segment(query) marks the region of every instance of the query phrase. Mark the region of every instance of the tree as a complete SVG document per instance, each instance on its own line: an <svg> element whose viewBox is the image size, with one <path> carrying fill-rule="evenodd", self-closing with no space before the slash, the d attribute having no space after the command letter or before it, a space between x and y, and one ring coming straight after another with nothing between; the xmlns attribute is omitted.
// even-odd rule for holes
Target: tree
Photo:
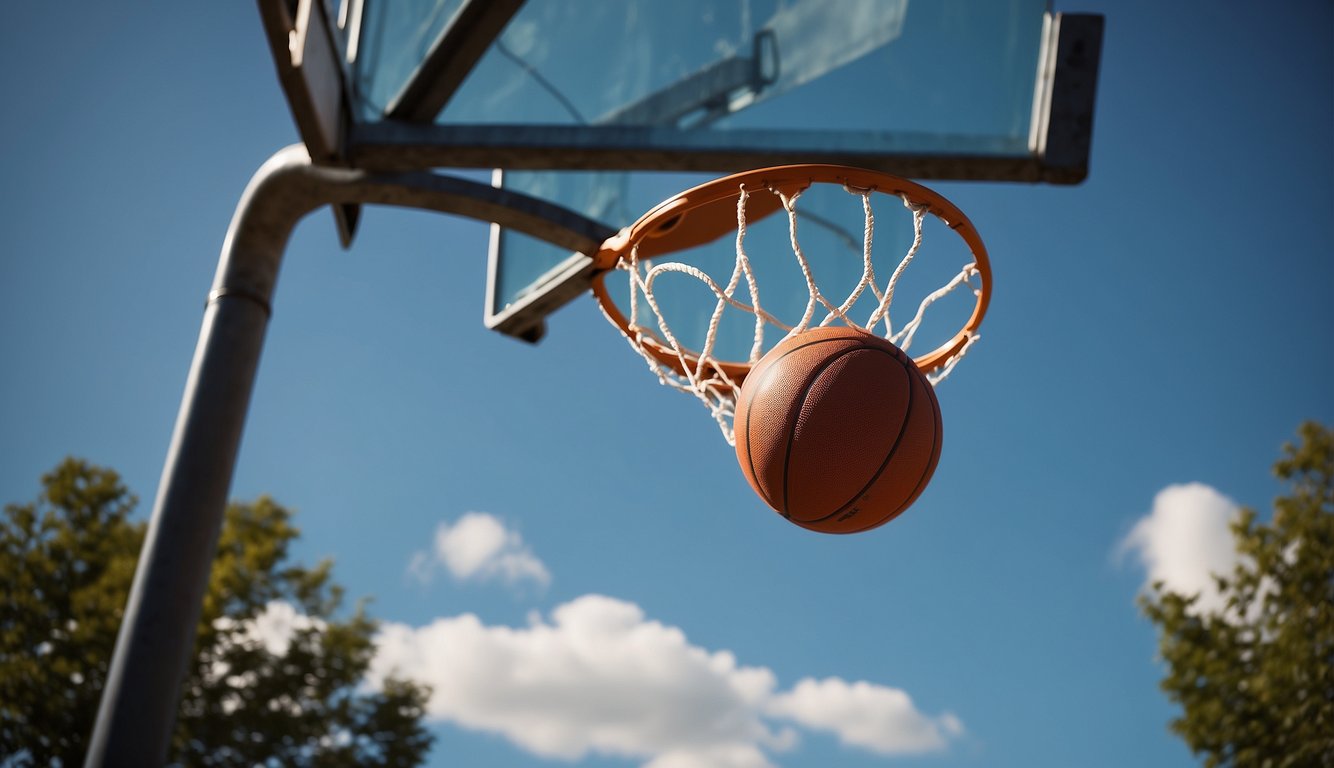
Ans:
<svg viewBox="0 0 1334 768"><path fill-rule="evenodd" d="M1184 711L1170 726L1208 766L1268 766L1272 768L1334 765L1334 431L1311 422L1299 428L1299 445L1287 444L1273 471L1287 486L1287 494L1275 500L1272 523L1258 522L1254 510L1244 510L1232 527L1240 562L1232 574L1214 576L1227 607L1207 614L1195 607L1196 597L1173 593L1158 582L1140 604L1159 630L1160 651L1168 670L1160 686Z"/></svg>
<svg viewBox="0 0 1334 768"><path fill-rule="evenodd" d="M375 624L359 603L348 617L339 618L344 591L332 581L329 560L311 569L287 563L288 546L300 533L291 523L291 513L265 496L255 502L228 506L198 630L195 660L188 671L171 748L173 763L192 766L396 766L420 764L432 740L421 724L428 690L405 680L388 680L378 693L359 688L372 657ZM0 537L0 669L0 766L81 765L92 728L146 525L129 520L136 503L115 472L69 458L43 478L44 493L34 503L5 506ZM264 631L285 624L287 632Z"/></svg>

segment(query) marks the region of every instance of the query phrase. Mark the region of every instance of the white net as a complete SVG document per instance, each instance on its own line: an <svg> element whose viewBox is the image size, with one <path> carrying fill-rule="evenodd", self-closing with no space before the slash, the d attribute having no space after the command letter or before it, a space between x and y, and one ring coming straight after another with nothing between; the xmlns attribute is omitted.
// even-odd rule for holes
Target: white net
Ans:
<svg viewBox="0 0 1334 768"><path fill-rule="evenodd" d="M881 283L875 268L875 214L872 203L874 192L843 186L844 192L861 200L862 236L858 245L853 234L842 232L842 239L851 251L860 244L860 275L843 296L847 281L839 285L840 301L826 294L831 288L822 290L798 234L801 219L833 230L814 213L799 214L798 201L805 191L762 190L754 194L776 194L786 215L786 235L799 277L793 277L807 291L799 317L786 320L764 307L754 261L747 250L748 204L751 195L742 184L737 202L737 224L734 254L726 280L720 280L703 267L682 262L640 258L640 246L636 243L615 267L628 278L623 334L663 385L694 395L706 406L729 444L734 444L732 421L744 371L759 361L766 350L782 340L812 327L841 324L882 336L908 353L933 305L957 291L968 290L979 296L977 261L965 258L961 268L947 270L942 284L936 284L919 299L910 318L896 327L890 310L907 273L922 252L928 207L900 197L911 219L910 238L889 278ZM684 343L663 310L658 283L680 276L688 278L711 293L714 303L701 331L694 335L693 343ZM717 358L720 327L726 314L739 312L748 317L749 351L743 362ZM946 378L980 336L970 332L954 353L926 374L933 386Z"/></svg>

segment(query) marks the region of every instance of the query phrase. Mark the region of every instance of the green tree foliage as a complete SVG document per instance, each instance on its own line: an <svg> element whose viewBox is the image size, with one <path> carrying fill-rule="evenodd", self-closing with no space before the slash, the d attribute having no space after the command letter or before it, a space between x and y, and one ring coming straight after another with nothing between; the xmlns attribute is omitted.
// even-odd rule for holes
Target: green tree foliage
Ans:
<svg viewBox="0 0 1334 768"><path fill-rule="evenodd" d="M173 762L190 766L401 766L421 764L432 740L421 724L428 691L410 682L390 679L378 693L359 688L373 654L372 637L376 626L359 604L348 617L340 618L343 590L332 582L328 560L311 569L287 562L288 546L299 534L288 511L265 496L250 504L229 505L198 631L195 662L188 671L172 744ZM69 458L43 478L44 491L35 503L6 506L0 528L0 730L0 766L82 764L146 526L129 520L136 503L115 472ZM293 629L283 649L255 632L257 618L285 615Z"/></svg>
<svg viewBox="0 0 1334 768"><path fill-rule="evenodd" d="M1195 597L1172 593L1159 582L1140 604L1159 629L1161 654L1168 667L1161 686L1184 710L1171 726L1197 754L1203 754L1207 766L1269 767L1334 766L1334 431L1309 422L1299 429L1299 444L1286 446L1273 471L1287 485L1286 494L1275 501L1272 523L1261 523L1254 512L1246 509L1232 527L1240 562L1232 574L1215 577L1227 607L1218 613L1204 614L1194 606Z"/></svg>

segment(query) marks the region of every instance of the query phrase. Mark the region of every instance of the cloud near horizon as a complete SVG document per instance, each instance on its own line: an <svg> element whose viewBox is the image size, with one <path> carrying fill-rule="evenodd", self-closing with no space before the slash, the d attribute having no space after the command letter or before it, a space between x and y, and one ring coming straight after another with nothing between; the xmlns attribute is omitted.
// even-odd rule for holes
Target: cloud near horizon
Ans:
<svg viewBox="0 0 1334 768"><path fill-rule="evenodd" d="M918 711L905 691L868 682L805 678L785 692L776 692L777 678L768 668L741 665L730 651L711 651L692 644L681 629L648 619L638 604L590 593L555 607L548 619L533 613L526 627L488 626L472 614L441 618L419 628L399 623L383 623L369 679L374 687L389 674L407 675L433 687L427 717L469 729L499 734L529 753L556 760L577 760L589 754L636 759L647 768L770 768L770 755L796 746L799 728L834 734L846 745L884 755L911 754L942 750L964 731L959 719L947 712L933 718Z"/></svg>
<svg viewBox="0 0 1334 768"><path fill-rule="evenodd" d="M838 678L819 680L807 678L800 681L792 690L771 699L767 708L770 714L788 718L809 728L831 732L845 745L862 748L878 754L889 755L934 751L946 748L948 737L962 736L963 726L956 716L948 712L931 719L917 711L908 694L901 690L859 681L850 683Z"/></svg>
<svg viewBox="0 0 1334 768"><path fill-rule="evenodd" d="M1218 591L1212 575L1230 575L1240 560L1229 525L1240 515L1240 506L1210 486L1199 483L1168 485L1156 494L1150 513L1139 520L1118 547L1118 555L1134 554L1146 573L1145 588L1159 580L1171 591L1186 595L1198 594L1197 609L1204 613L1222 613L1226 602Z"/></svg>
<svg viewBox="0 0 1334 768"><path fill-rule="evenodd" d="M499 518L483 512L469 512L453 523L443 522L436 529L432 550L415 552L409 563L408 571L424 584L431 581L436 571L443 568L458 582L480 581L498 581L512 588L529 583L543 590L550 585L551 577L547 568L525 543L518 532L507 528Z"/></svg>

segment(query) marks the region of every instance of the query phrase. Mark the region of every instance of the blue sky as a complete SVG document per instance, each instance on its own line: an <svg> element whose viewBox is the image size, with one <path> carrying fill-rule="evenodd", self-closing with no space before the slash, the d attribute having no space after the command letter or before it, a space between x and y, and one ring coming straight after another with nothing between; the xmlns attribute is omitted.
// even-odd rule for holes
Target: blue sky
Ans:
<svg viewBox="0 0 1334 768"><path fill-rule="evenodd" d="M1140 1L1057 7L1108 15L1090 179L1078 188L956 183L939 185L987 239L998 281L984 341L939 391L947 440L932 486L903 518L864 536L823 537L786 524L755 499L708 416L691 399L658 387L588 300L559 312L536 348L487 332L480 323L487 227L462 219L383 209L368 211L353 249L340 251L327 211L301 224L287 252L233 489L237 499L268 493L298 511L300 559L335 558L337 578L387 623L386 655L458 683L436 712L434 765L734 765L829 766L1190 766L1194 759L1165 729L1174 709L1156 690L1155 635L1133 605L1147 566L1169 575L1220 559L1215 533L1235 504L1265 509L1279 490L1267 470L1302 419L1334 422L1330 243L1334 241L1334 13L1327 2L1163 4ZM234 206L254 168L296 137L252 3L154 4L90 4L72 18L62 4L18 3L0 28L0 75L8 107L0 113L0 362L0 499L20 502L36 495L39 475L70 453L116 468L150 508L220 246ZM505 675L522 666L547 683L548 706ZM699 715L717 711L736 720L725 740L709 741ZM603 666L573 663L579 648L600 650Z"/></svg>

